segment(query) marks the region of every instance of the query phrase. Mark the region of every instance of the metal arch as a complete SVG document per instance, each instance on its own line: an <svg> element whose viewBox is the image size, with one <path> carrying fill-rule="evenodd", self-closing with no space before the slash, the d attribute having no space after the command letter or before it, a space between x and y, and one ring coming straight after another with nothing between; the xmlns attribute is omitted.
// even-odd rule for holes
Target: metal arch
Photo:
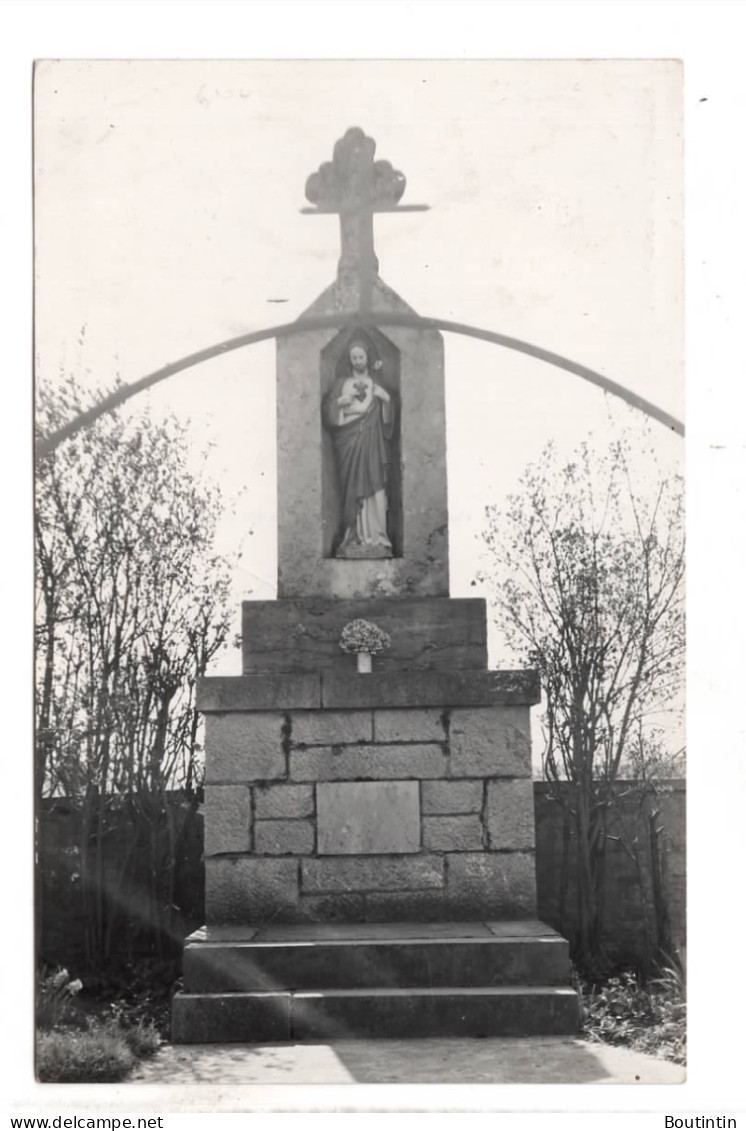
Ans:
<svg viewBox="0 0 746 1131"><path fill-rule="evenodd" d="M582 378L625 401L682 437L685 431L683 423L660 408L616 382L589 368L560 355L519 339L461 323L407 313L362 311L354 314L337 314L309 317L244 334L186 356L116 390L54 432L40 438L36 446L36 459L41 460L55 450L58 445L106 413L121 405L138 393L180 372L216 357L266 340L318 330L340 328L351 325L396 326L417 329L429 329L459 334L492 343L531 356Z"/></svg>

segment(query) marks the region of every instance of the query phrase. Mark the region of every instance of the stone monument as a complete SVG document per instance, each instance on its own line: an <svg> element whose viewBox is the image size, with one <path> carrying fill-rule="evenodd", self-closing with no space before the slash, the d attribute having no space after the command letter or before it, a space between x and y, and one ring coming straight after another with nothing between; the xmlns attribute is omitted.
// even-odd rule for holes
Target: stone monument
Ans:
<svg viewBox="0 0 746 1131"><path fill-rule="evenodd" d="M315 211L339 213L342 246L336 280L303 315L355 314L352 324L277 339L278 599L243 603L242 676L204 678L197 699L206 722L205 850L206 926L186 941L183 992L174 998L173 1035L176 1041L295 1039L339 1033L385 1035L573 1031L579 1022L565 940L537 921L529 709L541 696L535 672L487 670L485 601L449 597L443 338L428 328L376 328L375 313L412 311L379 277L373 242L373 213L398 210L406 180L388 162L375 160L375 141L353 128L335 145L333 159L309 177L305 192ZM376 626L391 642L363 675L339 641L345 626L358 620Z"/></svg>

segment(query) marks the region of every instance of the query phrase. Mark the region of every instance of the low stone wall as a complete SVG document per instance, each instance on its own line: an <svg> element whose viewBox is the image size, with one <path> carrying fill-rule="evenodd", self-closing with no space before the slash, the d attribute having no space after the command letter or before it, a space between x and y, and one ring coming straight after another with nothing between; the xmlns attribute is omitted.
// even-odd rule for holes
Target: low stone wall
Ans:
<svg viewBox="0 0 746 1131"><path fill-rule="evenodd" d="M501 704L483 707L207 712L206 729L206 917L212 923L321 920L454 919L485 915L505 918L535 915L534 825L528 706Z"/></svg>
<svg viewBox="0 0 746 1131"><path fill-rule="evenodd" d="M682 780L662 782L642 790L625 781L617 783L618 798L610 815L606 845L603 923L603 943L611 959L620 964L649 968L661 950L671 956L686 951L686 783ZM573 834L566 822L560 797L567 786L562 783L534 782L536 826L538 916L569 939L572 947L579 922Z"/></svg>
<svg viewBox="0 0 746 1131"><path fill-rule="evenodd" d="M179 955L185 935L204 922L203 823L196 797L170 790L144 813L142 796L135 805L131 796L109 796L102 803L95 820L84 821L83 803L77 799L45 798L36 812L36 948L38 960L51 966L59 964L78 970L92 964L105 968L111 959Z"/></svg>
<svg viewBox="0 0 746 1131"><path fill-rule="evenodd" d="M644 806L629 806L625 818L625 836L637 845L637 859L614 841L607 855L606 941L617 959L647 966L653 959L659 921L667 924L672 948L684 947L686 935L685 828L686 784L677 780L650 792ZM45 802L38 815L39 898L37 955L51 965L68 965L73 972L85 958L85 936L88 924L78 873L79 824L69 802L61 799ZM536 860L538 915L542 920L572 939L576 921L572 859L565 859L562 808L553 798L558 787L545 782L532 782L536 820ZM109 877L114 863L130 858L126 894L119 888L109 893L115 904L141 908L134 923L127 914L112 937L112 953L134 956L153 953L152 935L147 939L140 928L148 920L146 886L150 863L150 847L134 843L138 834L124 811L117 820L118 834L105 837L103 848L108 862L102 872ZM177 848L174 900L184 918L184 927L174 945L178 948L184 935L205 922L202 813L190 807ZM314 811L313 788L309 782L279 783L256 790L255 808L240 809L247 797L239 791L239 836L244 837L243 814L259 822L308 820ZM430 779L422 782L420 819L472 817L483 812L476 805L477 795L485 796L483 783L466 779ZM662 901L655 903L649 817L657 812ZM365 897L348 892L345 899L364 910ZM209 858L218 859L215 842L204 847ZM267 857L267 863L287 865L288 857ZM370 891L370 905L375 907L376 891ZM184 804L175 794L174 804Z"/></svg>

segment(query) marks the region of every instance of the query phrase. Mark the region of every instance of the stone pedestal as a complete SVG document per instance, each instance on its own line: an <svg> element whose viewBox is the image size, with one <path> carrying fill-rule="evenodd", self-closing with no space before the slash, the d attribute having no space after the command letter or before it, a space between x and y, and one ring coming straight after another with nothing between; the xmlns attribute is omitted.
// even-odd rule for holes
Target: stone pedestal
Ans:
<svg viewBox="0 0 746 1131"><path fill-rule="evenodd" d="M353 128L335 146L333 160L308 179L307 196L320 210L340 213L343 250L337 279L304 314L344 314L340 327L277 338L278 600L243 604L242 676L200 680L197 706L206 718L205 845L206 929L186 942L183 992L173 1000L174 1040L286 1040L348 1035L475 1035L575 1031L579 1019L565 942L537 921L529 710L541 697L534 672L488 671L485 602L449 599L444 369L442 337L435 331L375 327L374 313L412 311L377 275L371 214L398 202L405 180L388 162L374 162L375 142ZM372 672L360 672L338 645L345 624L370 620L391 636L391 649L374 658Z"/></svg>
<svg viewBox="0 0 746 1131"><path fill-rule="evenodd" d="M431 921L482 917L518 919L535 916L534 832L529 709L540 697L534 673L424 670L358 675L349 656L347 669L203 679L197 705L206 717L206 903L208 923Z"/></svg>

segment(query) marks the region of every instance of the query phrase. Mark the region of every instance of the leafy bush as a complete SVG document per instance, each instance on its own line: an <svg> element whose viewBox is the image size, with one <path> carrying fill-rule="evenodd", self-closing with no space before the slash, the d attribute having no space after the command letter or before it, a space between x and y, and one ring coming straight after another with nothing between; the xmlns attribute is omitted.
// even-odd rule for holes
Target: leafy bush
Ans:
<svg viewBox="0 0 746 1131"><path fill-rule="evenodd" d="M158 1050L161 1040L158 1030L152 1021L140 1019L133 1023L124 1023L120 1020L113 1022L105 1028L113 1032L119 1032L134 1055L139 1059L151 1056Z"/></svg>
<svg viewBox="0 0 746 1131"><path fill-rule="evenodd" d="M581 989L583 997L584 1030L591 1038L611 1044L628 1046L638 1051L681 1064L685 1064L686 1036L686 1011L683 974L673 962L661 970L660 975L645 986L632 971L624 971L599 986L585 984Z"/></svg>
<svg viewBox="0 0 746 1131"><path fill-rule="evenodd" d="M157 960L145 959L135 962L128 962L121 965L110 965L105 974L100 973L86 980L86 993L91 995L90 1006L102 1020L115 1019L125 1030L152 1023L153 1029L166 1038L170 1029L170 1004L180 971L180 960Z"/></svg>

